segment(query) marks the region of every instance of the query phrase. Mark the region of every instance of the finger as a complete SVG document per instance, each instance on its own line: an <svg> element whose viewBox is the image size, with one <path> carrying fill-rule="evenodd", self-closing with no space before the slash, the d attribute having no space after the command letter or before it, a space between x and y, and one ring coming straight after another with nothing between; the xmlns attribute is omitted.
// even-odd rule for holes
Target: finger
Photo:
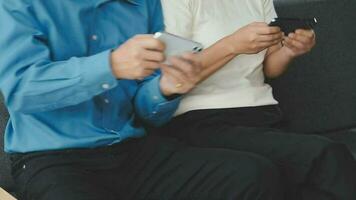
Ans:
<svg viewBox="0 0 356 200"><path fill-rule="evenodd" d="M201 79L200 72L202 71L201 66L202 65L192 63L196 61L188 61L182 58L180 59L176 58L176 61L174 57L173 60L171 62L173 66L174 67L178 70L180 70L182 74L183 74L186 81L190 83L196 83L200 81ZM189 57L192 55L186 55L186 57L193 59L193 57Z"/></svg>
<svg viewBox="0 0 356 200"><path fill-rule="evenodd" d="M161 69L162 68L170 67L170 65L162 63L159 65Z"/></svg>
<svg viewBox="0 0 356 200"><path fill-rule="evenodd" d="M315 33L313 29L308 29L310 30L304 29L298 29L295 31L296 34L300 34L305 36L307 37L311 37L311 38L315 36Z"/></svg>
<svg viewBox="0 0 356 200"><path fill-rule="evenodd" d="M306 45L308 45L312 43L313 41L313 39L302 34L299 34L291 33L287 36L292 39L300 42Z"/></svg>
<svg viewBox="0 0 356 200"><path fill-rule="evenodd" d="M192 53L185 53L181 56L184 60L194 62L196 58L196 54Z"/></svg>
<svg viewBox="0 0 356 200"><path fill-rule="evenodd" d="M294 32L297 34L303 35L307 37L313 38L315 37L315 33L314 30L310 29L312 30L298 29Z"/></svg>
<svg viewBox="0 0 356 200"><path fill-rule="evenodd" d="M263 49L271 47L280 43L283 41L283 38L279 39L277 39L272 41L266 42L260 42L259 44L259 48L263 48Z"/></svg>
<svg viewBox="0 0 356 200"><path fill-rule="evenodd" d="M283 36L282 38L279 38L271 42L272 45L275 45L280 43L284 40Z"/></svg>
<svg viewBox="0 0 356 200"><path fill-rule="evenodd" d="M269 48L277 44L279 43L277 43L273 44L268 42L264 42L260 44L258 48L259 50L260 48L260 52L267 49L268 48Z"/></svg>
<svg viewBox="0 0 356 200"><path fill-rule="evenodd" d="M156 70L146 69L144 69L140 77L138 77L138 80L143 80L147 77L153 74Z"/></svg>
<svg viewBox="0 0 356 200"><path fill-rule="evenodd" d="M301 49L298 48L292 44L291 44L290 40L289 42L285 40L283 44L284 44L284 46L288 48L294 52L294 53L299 54L300 54L301 50Z"/></svg>
<svg viewBox="0 0 356 200"><path fill-rule="evenodd" d="M278 34L264 35L260 35L257 40L257 41L264 42L269 42L277 40L282 40L284 35L283 33L276 33Z"/></svg>
<svg viewBox="0 0 356 200"><path fill-rule="evenodd" d="M151 34L138 34L133 37L135 39L148 39L153 37L153 35Z"/></svg>
<svg viewBox="0 0 356 200"><path fill-rule="evenodd" d="M148 38L144 37L138 39L139 43L142 47L146 49L158 51L163 52L165 49L166 48L164 43L159 40L152 37Z"/></svg>
<svg viewBox="0 0 356 200"><path fill-rule="evenodd" d="M197 73L199 73L202 69L202 56L201 58L202 54L200 53L186 53L182 55L182 57L185 61L189 62L189 64L193 65L192 68L193 71Z"/></svg>
<svg viewBox="0 0 356 200"><path fill-rule="evenodd" d="M191 77L194 73L192 64L185 60L181 58L173 57L171 57L170 60L169 60L172 66L171 67L175 68L175 69L180 71L184 76Z"/></svg>
<svg viewBox="0 0 356 200"><path fill-rule="evenodd" d="M288 42L287 41L283 41L283 46L287 47L288 48L294 52L298 52L300 50L297 49L292 45Z"/></svg>
<svg viewBox="0 0 356 200"><path fill-rule="evenodd" d="M305 44L304 44L299 41L292 39L288 37L288 38L285 39L286 44L287 43L295 48L300 50L301 49L305 49Z"/></svg>
<svg viewBox="0 0 356 200"><path fill-rule="evenodd" d="M167 76L169 76L171 81L172 81L172 84L182 84L186 83L186 82L183 77L181 72L173 67L171 66L166 66L166 65L161 67L162 72Z"/></svg>
<svg viewBox="0 0 356 200"><path fill-rule="evenodd" d="M142 54L142 58L147 61L151 61L160 63L164 61L165 59L165 55L161 52L149 50L144 50Z"/></svg>
<svg viewBox="0 0 356 200"><path fill-rule="evenodd" d="M182 59L183 59L189 63L190 67L188 71L186 73L189 78L194 82L201 78L200 76L202 71L203 71L203 64L201 58L202 58L200 53L193 54L189 53L191 54L184 54L182 55Z"/></svg>
<svg viewBox="0 0 356 200"><path fill-rule="evenodd" d="M156 62L148 61L143 61L137 64L137 66L143 67L146 71L146 69L149 70L156 70L160 68L160 63Z"/></svg>
<svg viewBox="0 0 356 200"><path fill-rule="evenodd" d="M281 33L281 29L278 27L266 26L268 27L258 27L257 30L256 30L259 35L269 35L274 34Z"/></svg>

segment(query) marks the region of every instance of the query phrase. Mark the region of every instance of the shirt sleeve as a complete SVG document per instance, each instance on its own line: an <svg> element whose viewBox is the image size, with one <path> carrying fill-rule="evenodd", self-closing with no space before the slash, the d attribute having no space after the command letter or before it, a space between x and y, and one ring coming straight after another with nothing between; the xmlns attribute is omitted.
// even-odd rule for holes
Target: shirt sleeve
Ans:
<svg viewBox="0 0 356 200"><path fill-rule="evenodd" d="M277 17L277 12L276 14L275 8L273 2L273 0L265 0L263 1L264 11L264 18L266 23L270 23L273 19Z"/></svg>
<svg viewBox="0 0 356 200"><path fill-rule="evenodd" d="M192 13L192 6L190 0L161 0L162 4L163 10L164 15L165 29L167 32L187 38L192 38L194 21L194 16Z"/></svg>
<svg viewBox="0 0 356 200"><path fill-rule="evenodd" d="M6 103L11 110L28 113L49 111L81 103L86 101L99 94L116 86L117 82L112 74L109 60L110 50L88 57L73 57L67 60L59 61L51 61L51 53L46 42L46 35L43 31L33 15L29 5L9 5L3 2L0 5L0 27L7 27L1 28L0 47L0 86L1 90L4 94ZM8 1L11 2L23 2L21 1Z"/></svg>
<svg viewBox="0 0 356 200"><path fill-rule="evenodd" d="M148 77L144 80L139 82L139 88L136 94L135 99L135 110L137 115L148 125L157 127L162 125L169 121L172 117L178 107L181 98L177 98L170 100L166 99L163 95L160 88L160 78L161 74L160 71L156 71L155 73ZM155 16L151 22L151 26L150 29L152 33L163 30L164 29L163 22L162 9L161 4L159 0L157 0L155 5L150 13Z"/></svg>
<svg viewBox="0 0 356 200"><path fill-rule="evenodd" d="M149 29L149 33L153 34L160 31L163 31L164 29L163 15L162 6L160 0L157 0L153 1L149 1L148 7L149 5L150 18Z"/></svg>
<svg viewBox="0 0 356 200"><path fill-rule="evenodd" d="M174 98L176 99L169 100L165 98L161 91L160 86L160 74L161 73L157 72L151 76L141 83L141 86L138 91L135 98L135 106L136 112L143 121L147 124L153 126L158 127L170 121L178 107L181 99L180 97Z"/></svg>

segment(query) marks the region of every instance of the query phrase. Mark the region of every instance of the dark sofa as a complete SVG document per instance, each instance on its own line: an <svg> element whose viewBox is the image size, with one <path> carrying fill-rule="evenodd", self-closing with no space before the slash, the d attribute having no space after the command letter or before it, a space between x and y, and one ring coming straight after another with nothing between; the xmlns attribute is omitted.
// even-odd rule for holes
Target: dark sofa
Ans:
<svg viewBox="0 0 356 200"><path fill-rule="evenodd" d="M317 46L310 54L300 58L291 65L289 70L286 74L279 78L270 82L274 89L274 93L280 104L285 116L285 121L283 125L283 129L294 132L309 133L318 133L338 141L346 143L356 156L356 130L352 130L356 125L356 11L356 0L274 0L279 17L316 17L319 23L315 30L317 37Z"/></svg>
<svg viewBox="0 0 356 200"><path fill-rule="evenodd" d="M9 117L5 107L3 103L3 99L0 94L0 97L0 145L0 187L1 187L8 190L8 191L12 191L14 186L10 173L9 162L8 158L3 152L3 145L4 139L3 135L5 130L5 127Z"/></svg>
<svg viewBox="0 0 356 200"><path fill-rule="evenodd" d="M308 55L295 61L285 75L278 79L271 81L276 96L280 103L286 119L283 124L283 128L289 131L312 134L314 133L323 134L338 141L347 143L352 151L356 153L356 132L351 129L356 126L356 11L356 0L275 0L275 5L279 16L292 17L318 17L319 24L316 29L318 43L315 49ZM13 183L9 175L10 174L7 157L0 150L0 186L12 192L13 188ZM0 103L0 148L3 149L3 137L4 127L8 117L1 98Z"/></svg>

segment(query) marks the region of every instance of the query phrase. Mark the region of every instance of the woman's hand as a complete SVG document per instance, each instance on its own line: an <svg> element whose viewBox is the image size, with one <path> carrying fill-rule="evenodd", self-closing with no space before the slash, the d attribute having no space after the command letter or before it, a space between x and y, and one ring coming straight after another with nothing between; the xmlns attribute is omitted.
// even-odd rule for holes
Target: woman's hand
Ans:
<svg viewBox="0 0 356 200"><path fill-rule="evenodd" d="M310 51L314 47L316 43L316 39L314 31L310 30L296 30L296 32L288 35L283 42L284 46L275 46L270 48L265 59L264 64L264 72L266 77L271 78L275 78L279 76L285 72L288 67L288 65L291 61L297 57L302 55Z"/></svg>
<svg viewBox="0 0 356 200"><path fill-rule="evenodd" d="M316 42L316 36L313 30L309 30L297 29L295 33L291 33L287 36L283 42L284 47L282 47L282 49L286 54L292 58L295 58L311 51L314 46L315 46Z"/></svg>
<svg viewBox="0 0 356 200"><path fill-rule="evenodd" d="M281 31L279 27L270 27L267 23L261 22L255 22L243 27L231 35L227 37L227 43L232 49L235 54L255 54L260 52L266 49L279 43L283 40L284 35Z"/></svg>
<svg viewBox="0 0 356 200"><path fill-rule="evenodd" d="M177 94L185 94L191 91L201 81L202 77L201 78L202 65L199 58L198 54L184 54L181 58L173 57L169 59L170 65L161 64L161 68L162 74L160 82L160 87L162 92L165 96L169 96Z"/></svg>

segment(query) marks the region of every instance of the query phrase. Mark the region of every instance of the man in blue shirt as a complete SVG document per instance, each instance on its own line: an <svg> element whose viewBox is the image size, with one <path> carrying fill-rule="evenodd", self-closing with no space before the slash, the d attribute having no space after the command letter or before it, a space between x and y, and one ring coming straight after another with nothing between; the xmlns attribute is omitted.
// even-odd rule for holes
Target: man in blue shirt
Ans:
<svg viewBox="0 0 356 200"><path fill-rule="evenodd" d="M168 67L159 74L160 63L165 59L163 53L165 46L151 35L147 35L163 29L160 0L67 0L57 1L35 0L2 0L0 6L0 87L11 115L5 135L5 149L11 156L13 174L22 198L35 200L130 199L281 199L278 175L272 164L267 161L245 153L214 149L192 148L171 139L164 139L153 136L144 137L143 123L153 126L159 126L170 120L179 102L178 94L184 94L194 87L194 78L199 72L200 65L193 61L192 55L171 59L172 66Z"/></svg>

